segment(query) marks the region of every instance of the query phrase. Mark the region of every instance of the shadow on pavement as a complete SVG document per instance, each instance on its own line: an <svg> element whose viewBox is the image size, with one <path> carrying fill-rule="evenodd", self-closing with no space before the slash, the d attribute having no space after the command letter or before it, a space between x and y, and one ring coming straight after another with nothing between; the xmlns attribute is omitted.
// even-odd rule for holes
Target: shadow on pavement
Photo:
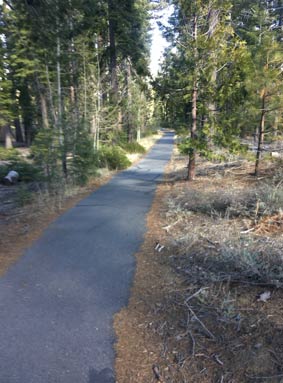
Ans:
<svg viewBox="0 0 283 383"><path fill-rule="evenodd" d="M115 383L115 380L112 369L106 368L104 370L98 371L94 369L91 369L89 372L89 382L87 383Z"/></svg>

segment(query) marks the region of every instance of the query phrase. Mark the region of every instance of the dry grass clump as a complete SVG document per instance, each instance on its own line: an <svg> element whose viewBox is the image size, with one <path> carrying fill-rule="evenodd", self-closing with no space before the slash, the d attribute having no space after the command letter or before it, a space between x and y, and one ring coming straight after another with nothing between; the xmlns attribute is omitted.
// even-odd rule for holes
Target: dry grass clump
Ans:
<svg viewBox="0 0 283 383"><path fill-rule="evenodd" d="M283 382L283 347L278 339L282 337L282 319L283 255L282 219L283 195L279 171L262 179L255 179L250 176L242 179L232 171L220 174L219 164L214 174L210 163L207 171L203 162L203 176L198 177L194 183L186 185L180 183L168 195L166 217L167 225L163 227L167 232L170 245L167 262L181 278L183 287L168 293L164 307L164 318L156 323L156 331L164 338L164 349L168 350L166 364L172 366L169 374L164 366L163 372L166 382L222 383L255 382Z"/></svg>
<svg viewBox="0 0 283 383"><path fill-rule="evenodd" d="M253 184L248 187L238 184L225 188L223 183L213 185L215 189L206 191L198 185L171 194L167 201L168 208L166 217L169 224L165 228L172 236L172 243L181 259L186 259L187 264L178 265L181 269L190 270L190 275L194 274L208 282L240 281L244 283L267 284L278 286L283 286L283 275L282 256L283 244L281 238L274 240L268 236L281 233L283 226L283 216L281 208L283 207L283 191L276 180L277 174L270 180L257 185ZM174 265L179 264L174 257Z"/></svg>
<svg viewBox="0 0 283 383"><path fill-rule="evenodd" d="M124 330L127 340L122 349L129 357L120 368L119 382L208 383L243 383L264 382L283 383L283 346L282 342L283 326L282 320L283 312L282 268L283 238L279 230L263 235L256 232L261 224L266 227L265 220L275 218L274 213L279 214L280 203L276 205L269 196L271 192L263 193L270 186L278 187L280 179L276 180L269 168L258 180L250 175L252 167L241 164L241 168L216 166L202 159L199 168L204 172L192 183L186 183L186 158L175 153L166 180L160 185L155 207L151 214L150 229L146 238L146 247L138 257L138 269L134 291L136 295L131 301L131 308L124 313ZM155 249L156 240L165 246L161 252ZM167 199L160 194L162 189Z"/></svg>
<svg viewBox="0 0 283 383"><path fill-rule="evenodd" d="M171 291L164 302L158 304L158 319L152 327L152 331L158 334L163 341L163 360L159 363L162 378L164 382L173 382L216 383L227 382L231 383L261 381L281 382L283 374L282 364L283 350L280 344L280 337L282 337L282 329L273 316L267 314L266 310L262 310L264 303L257 301L257 289L247 291L241 286L236 288L226 284L196 286L189 284L186 289ZM273 301L280 298L276 292L272 296Z"/></svg>
<svg viewBox="0 0 283 383"><path fill-rule="evenodd" d="M283 261L282 257L283 243L274 245L272 241L265 241L263 244L256 240L248 242L244 240L225 242L207 242L207 244L200 239L198 242L195 241L193 246L189 246L186 252L179 253L180 246L175 255L171 257L172 264L177 271L186 276L187 281L197 286L202 286L203 284L226 283L240 283L246 285L256 286L283 287ZM186 246L183 243L183 252Z"/></svg>
<svg viewBox="0 0 283 383"><path fill-rule="evenodd" d="M210 191L189 189L184 194L174 198L169 204L171 209L181 212L187 211L204 214L215 217L226 218L245 217L254 220L259 220L260 218L276 214L282 214L283 210L283 189L274 187L275 185L265 184L256 189L250 188L246 190L234 188L233 190L226 190Z"/></svg>
<svg viewBox="0 0 283 383"><path fill-rule="evenodd" d="M199 177L195 185L175 192L169 198L168 204L169 206L169 215L180 214L192 214L190 213L204 214L210 217L227 219L244 218L243 224L249 229L262 221L268 224L275 224L274 229L282 227L283 223L281 216L283 215L283 173L280 168L276 167L273 170L273 176L258 180L253 177L246 178L236 177L234 173L228 174L224 179L218 179L216 172L211 178ZM210 182L203 187L201 186L208 180ZM264 219L270 217L271 221Z"/></svg>

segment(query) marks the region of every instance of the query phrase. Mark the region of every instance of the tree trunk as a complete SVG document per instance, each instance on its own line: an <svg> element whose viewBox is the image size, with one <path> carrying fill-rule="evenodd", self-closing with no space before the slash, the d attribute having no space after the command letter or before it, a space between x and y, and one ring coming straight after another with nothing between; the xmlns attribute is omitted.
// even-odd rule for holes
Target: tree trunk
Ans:
<svg viewBox="0 0 283 383"><path fill-rule="evenodd" d="M259 167L261 156L261 154L262 144L264 140L265 122L265 112L266 114L265 106L265 102L266 96L264 91L262 98L262 106L261 117L259 126L258 143L257 151L256 155L255 170L255 176L258 176L259 171Z"/></svg>
<svg viewBox="0 0 283 383"><path fill-rule="evenodd" d="M47 102L44 93L40 92L40 101L41 109L42 121L43 127L44 129L48 129L49 127L48 113Z"/></svg>
<svg viewBox="0 0 283 383"><path fill-rule="evenodd" d="M279 119L279 111L276 111L275 114L273 129L273 135L274 137L278 136Z"/></svg>
<svg viewBox="0 0 283 383"><path fill-rule="evenodd" d="M20 92L19 101L24 130L25 142L27 146L30 146L32 141L32 133L33 117L33 113L32 102L27 82L26 80L20 89Z"/></svg>
<svg viewBox="0 0 283 383"><path fill-rule="evenodd" d="M50 105L51 113L53 120L54 127L56 127L58 124L55 108L54 106L53 95L52 89L49 76L49 70L47 64L46 67L46 75L48 87L49 105Z"/></svg>
<svg viewBox="0 0 283 383"><path fill-rule="evenodd" d="M197 124L197 102L198 90L197 83L195 80L194 85L192 97L192 123L190 135L191 137L192 144L194 144L194 139L196 138ZM190 150L189 156L188 171L188 180L194 180L195 178L196 157L196 149L192 147Z"/></svg>
<svg viewBox="0 0 283 383"><path fill-rule="evenodd" d="M49 127L48 110L47 103L44 86L40 83L37 73L35 73L35 80L38 93L39 97L41 112L42 126L44 129L48 129Z"/></svg>
<svg viewBox="0 0 283 383"><path fill-rule="evenodd" d="M60 62L61 50L61 46L60 37L57 37L57 66L56 64L57 70L57 86L58 108L58 125L59 139L61 151L61 155L62 165L63 174L67 177L67 171L66 152L64 143L64 139L62 121L63 112L62 105L62 101L61 80L61 66Z"/></svg>
<svg viewBox="0 0 283 383"><path fill-rule="evenodd" d="M17 118L14 120L14 124L16 131L16 142L18 143L22 143L20 144L24 143L23 133L22 132L20 120L21 119Z"/></svg>
<svg viewBox="0 0 283 383"><path fill-rule="evenodd" d="M283 7L282 0L278 0L279 16L278 24L279 28L279 30L282 32L279 34L278 41L280 42L282 41L283 23Z"/></svg>
<svg viewBox="0 0 283 383"><path fill-rule="evenodd" d="M117 67L117 63L116 40L116 23L117 25L114 9L114 4L113 0L108 0L108 19L109 37L109 41L110 47L109 45L110 63L109 68L111 79L110 78L111 84L110 101L114 103L114 105L117 101L118 90Z"/></svg>
<svg viewBox="0 0 283 383"><path fill-rule="evenodd" d="M77 53L75 49L74 38L73 39L74 28L72 19L70 17L69 25L72 37L71 37L69 49L70 53L70 60L69 64L70 68L70 102L72 110L71 111L73 123L73 129L75 129L75 140L76 142L77 128L78 130L80 116L79 109L79 104L77 91L78 87L77 74L77 65L75 55ZM86 80L85 57L85 47L84 45L83 54L83 58L84 66L83 64L84 82L84 121L86 124Z"/></svg>
<svg viewBox="0 0 283 383"><path fill-rule="evenodd" d="M103 100L101 96L101 76L100 57L99 53L100 49L103 45L103 42L101 36L98 36L95 45L96 50L97 48L96 69L96 75L90 76L96 79L96 84L93 85L96 86L96 97L94 101L95 105L95 109L91 121L91 129L93 136L93 146L95 150L99 150L100 144L100 124L101 112L101 108L103 104ZM85 90L86 93L86 85L87 86L85 74L85 69L84 72ZM85 93L85 98L87 94ZM86 108L86 103L85 106Z"/></svg>
<svg viewBox="0 0 283 383"><path fill-rule="evenodd" d="M211 9L208 16L209 21L209 25L208 38L213 39L215 32L216 29L219 22L219 10L215 9ZM215 127L216 104L212 96L210 101L208 104L209 117L210 127L210 140L214 133ZM217 78L217 73L216 64L214 64L213 67L210 81L212 86L214 87L216 86ZM216 52L214 49L211 53L210 58L211 62L215 63L216 59Z"/></svg>
<svg viewBox="0 0 283 383"><path fill-rule="evenodd" d="M131 66L130 62L126 61L125 62L125 84L127 95L127 102L125 114L125 128L127 135L127 140L128 142L132 142L134 140L134 136L132 118L132 94L131 85L132 79Z"/></svg>
<svg viewBox="0 0 283 383"><path fill-rule="evenodd" d="M197 105L198 91L197 68L195 67L194 73L194 77L192 97L192 122L190 132L191 141L192 147L190 148L188 168L188 180L195 180L196 155L196 151L195 147L193 147L196 136L197 128ZM193 37L195 44L194 48L194 52L195 66L197 65L197 59L198 55L196 43L197 41L198 28L197 21L197 17L195 14L193 25Z"/></svg>
<svg viewBox="0 0 283 383"><path fill-rule="evenodd" d="M8 125L6 125L4 129L5 129L5 147L6 149L10 149L13 148L13 144L12 142L13 138L10 126Z"/></svg>

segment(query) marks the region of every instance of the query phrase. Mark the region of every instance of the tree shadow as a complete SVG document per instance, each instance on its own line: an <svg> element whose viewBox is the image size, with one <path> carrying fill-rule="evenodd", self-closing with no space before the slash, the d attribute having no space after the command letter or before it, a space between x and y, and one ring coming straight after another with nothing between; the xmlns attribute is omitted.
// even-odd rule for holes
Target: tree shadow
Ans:
<svg viewBox="0 0 283 383"><path fill-rule="evenodd" d="M89 374L89 379L88 383L115 383L115 379L113 371L109 368L105 368L105 369L98 371L94 369L90 369Z"/></svg>

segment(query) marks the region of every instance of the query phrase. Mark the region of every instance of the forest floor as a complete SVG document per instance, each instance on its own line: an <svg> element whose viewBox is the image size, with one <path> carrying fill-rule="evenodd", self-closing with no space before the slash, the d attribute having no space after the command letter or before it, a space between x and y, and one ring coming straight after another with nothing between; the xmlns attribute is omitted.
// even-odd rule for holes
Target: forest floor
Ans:
<svg viewBox="0 0 283 383"><path fill-rule="evenodd" d="M67 185L63 193L59 191L56 195L50 196L46 193L42 193L35 185L27 183L18 183L17 185L9 186L0 185L0 275L4 273L24 252L26 248L30 247L33 242L42 235L43 231L61 214L77 204L79 201L104 184L117 172L104 169L100 169L100 175L90 180L88 184L84 187L70 186ZM155 135L142 138L140 142L145 148L147 152L162 135L162 132ZM139 160L143 155L139 154L132 154L128 157L133 164ZM28 155L27 150L24 148L24 158Z"/></svg>
<svg viewBox="0 0 283 383"><path fill-rule="evenodd" d="M129 305L115 316L115 327L117 335L116 360L117 383L224 383L283 382L283 175L282 163L265 161L261 165L261 174L257 177L253 176L254 164L245 159L234 158L228 162L214 163L199 158L196 181L189 183L185 181L187 159L175 151L163 181L159 186L147 223L148 229L143 245L136 257L137 267Z"/></svg>

